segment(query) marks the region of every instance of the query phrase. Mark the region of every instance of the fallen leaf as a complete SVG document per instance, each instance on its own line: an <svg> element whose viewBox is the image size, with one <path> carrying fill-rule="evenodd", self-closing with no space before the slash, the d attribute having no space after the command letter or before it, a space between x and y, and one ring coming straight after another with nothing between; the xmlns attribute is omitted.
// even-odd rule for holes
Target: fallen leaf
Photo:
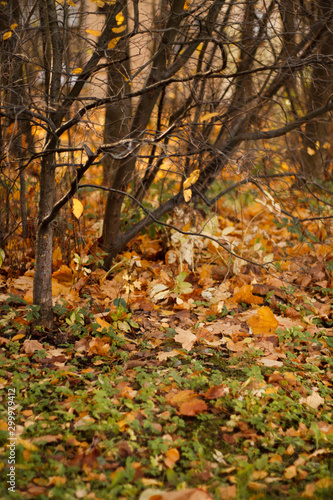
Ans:
<svg viewBox="0 0 333 500"><path fill-rule="evenodd" d="M180 456L179 451L175 448L171 448L167 451L166 456L164 462L167 467L172 469L180 458Z"/></svg>
<svg viewBox="0 0 333 500"><path fill-rule="evenodd" d="M251 328L254 335L268 335L274 333L278 326L278 322L270 308L266 306L259 308L256 315L248 319L248 323Z"/></svg>
<svg viewBox="0 0 333 500"><path fill-rule="evenodd" d="M235 500L237 495L237 489L236 485L230 485L232 486L219 487L218 490L221 500Z"/></svg>
<svg viewBox="0 0 333 500"><path fill-rule="evenodd" d="M34 353L34 352L39 350L43 350L44 348L43 344L42 344L36 340L32 340L26 339L23 343L23 349L25 353L29 355L30 354Z"/></svg>
<svg viewBox="0 0 333 500"><path fill-rule="evenodd" d="M174 338L175 341L180 343L185 350L190 351L192 348L197 339L196 335L195 335L188 330L185 330L179 327L175 328L175 330L177 333Z"/></svg>
<svg viewBox="0 0 333 500"><path fill-rule="evenodd" d="M295 466L296 465L292 465L292 466L286 468L284 473L284 477L287 479L291 479L295 477L297 474L297 470Z"/></svg>
<svg viewBox="0 0 333 500"><path fill-rule="evenodd" d="M240 288L236 288L233 296L233 300L237 303L239 303L243 302L247 304L262 304L265 300L261 297L254 296L252 292L253 290L253 286L251 285L244 285Z"/></svg>
<svg viewBox="0 0 333 500"><path fill-rule="evenodd" d="M258 359L258 362L264 365L264 366L271 367L281 367L283 366L283 362L282 362L268 358L263 358L265 357Z"/></svg>
<svg viewBox="0 0 333 500"><path fill-rule="evenodd" d="M154 489L149 488L142 492L138 500L213 500L211 496L206 492L198 488L189 488L178 491L166 491Z"/></svg>
<svg viewBox="0 0 333 500"><path fill-rule="evenodd" d="M299 403L308 405L309 406L314 409L318 409L319 406L324 404L325 403L325 399L320 396L317 392L313 392L312 394L306 397L303 397L299 399Z"/></svg>
<svg viewBox="0 0 333 500"><path fill-rule="evenodd" d="M197 414L201 413L206 410L208 408L206 404L203 400L199 399L192 399L191 401L185 402L181 404L179 411L181 415L190 416L194 416Z"/></svg>

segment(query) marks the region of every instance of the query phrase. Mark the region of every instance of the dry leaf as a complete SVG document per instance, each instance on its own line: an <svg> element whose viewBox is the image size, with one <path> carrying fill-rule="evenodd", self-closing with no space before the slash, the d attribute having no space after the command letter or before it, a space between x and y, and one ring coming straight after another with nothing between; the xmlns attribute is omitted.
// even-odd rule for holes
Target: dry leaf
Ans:
<svg viewBox="0 0 333 500"><path fill-rule="evenodd" d="M106 343L100 338L94 338L96 339L92 339L89 343L89 350L88 355L95 354L101 356L108 357L109 353L110 345Z"/></svg>
<svg viewBox="0 0 333 500"><path fill-rule="evenodd" d="M53 278L57 279L58 282L63 282L72 283L73 277L73 273L71 269L66 265L62 265L59 270L55 271L52 275Z"/></svg>
<svg viewBox="0 0 333 500"><path fill-rule="evenodd" d="M99 30L88 29L84 30L87 31L85 32L94 36L99 37L101 35L101 31Z"/></svg>
<svg viewBox="0 0 333 500"><path fill-rule="evenodd" d="M279 361L268 358L263 358L265 357L261 358L257 361L259 362L265 366L270 367L282 367L283 365L283 363Z"/></svg>
<svg viewBox="0 0 333 500"><path fill-rule="evenodd" d="M94 320L95 318L95 322L99 324L100 326L101 327L97 328L97 332L102 332L105 327L107 332L109 331L109 328L112 328L112 325L106 321L102 318L96 315L95 314Z"/></svg>
<svg viewBox="0 0 333 500"><path fill-rule="evenodd" d="M176 463L180 458L180 456L179 452L176 448L172 448L167 451L165 460L164 461L165 465L169 468L174 468L174 467Z"/></svg>
<svg viewBox="0 0 333 500"><path fill-rule="evenodd" d="M185 330L179 327L178 327L174 329L177 333L177 334L174 338L175 341L180 343L185 350L190 351L192 348L197 339L196 335L192 334L189 330Z"/></svg>
<svg viewBox="0 0 333 500"><path fill-rule="evenodd" d="M243 285L240 289L236 287L233 299L236 303L240 303L243 302L247 304L258 304L258 305L263 303L264 299L261 297L254 296L252 292L253 290L253 286L251 285Z"/></svg>
<svg viewBox="0 0 333 500"><path fill-rule="evenodd" d="M183 403L180 407L179 411L181 415L190 416L194 416L208 409L206 404L203 400L199 399L193 399L191 400Z"/></svg>
<svg viewBox="0 0 333 500"><path fill-rule="evenodd" d="M292 465L292 466L286 468L284 473L284 477L287 479L291 479L295 477L297 474L297 470L295 466L296 465Z"/></svg>
<svg viewBox="0 0 333 500"><path fill-rule="evenodd" d="M32 340L26 339L23 343L23 349L25 353L29 355L30 354L34 353L34 352L39 350L43 350L44 348L43 344L42 344L36 340Z"/></svg>
<svg viewBox="0 0 333 500"><path fill-rule="evenodd" d="M192 186L198 179L200 174L200 170L196 168L184 182L183 187L184 190L186 190Z"/></svg>
<svg viewBox="0 0 333 500"><path fill-rule="evenodd" d="M186 203L190 201L192 197L192 189L190 188L186 189L184 189L183 192L184 199Z"/></svg>
<svg viewBox="0 0 333 500"><path fill-rule="evenodd" d="M169 492L161 490L153 489L149 488L142 492L138 500L213 500L211 496L206 492L198 488L189 488L178 491L173 491Z"/></svg>
<svg viewBox="0 0 333 500"><path fill-rule="evenodd" d="M254 335L268 335L274 333L278 326L278 322L275 317L270 308L265 306L258 309L257 314L248 320L248 323L251 328Z"/></svg>
<svg viewBox="0 0 333 500"><path fill-rule="evenodd" d="M306 397L304 397L300 398L299 403L308 405L309 406L314 409L318 409L319 406L324 404L325 403L325 399L320 396L317 392L313 392L312 394Z"/></svg>
<svg viewBox="0 0 333 500"><path fill-rule="evenodd" d="M221 500L235 500L237 495L237 489L236 485L230 485L232 486L219 487L218 490Z"/></svg>

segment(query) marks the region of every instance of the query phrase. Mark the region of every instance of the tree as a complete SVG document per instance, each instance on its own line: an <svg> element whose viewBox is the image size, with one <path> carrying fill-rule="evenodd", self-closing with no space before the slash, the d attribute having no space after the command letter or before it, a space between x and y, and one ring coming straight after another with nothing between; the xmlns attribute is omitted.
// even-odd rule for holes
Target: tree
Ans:
<svg viewBox="0 0 333 500"><path fill-rule="evenodd" d="M304 74L312 72L314 82L320 81L319 69L330 62L328 43L333 9L324 6L311 24L307 22L303 2L281 2L258 0L244 3L237 0L195 0L191 3L184 0L153 2L151 9L138 3L99 1L97 10L94 3L71 2L60 4L52 0L18 2L19 18L5 16L2 21L2 68L9 68L2 79L1 106L2 174L7 175L12 165L7 163L9 143L11 157L18 161L18 172L28 174L33 163L38 163L39 189L34 287L34 303L40 306L42 325L51 327L53 322L51 285L53 224L60 211L81 187L80 181L91 166L103 165L107 195L102 242L107 254L104 266L109 267L114 257L144 228L189 200L212 207L228 191L247 181L259 186L280 175L298 176L299 166L282 173L277 162L262 172L258 165L267 155L268 140L294 137L311 124L333 111L333 103L328 96L307 106L297 98ZM94 113L106 109L104 134L94 133L94 145L87 134L81 134L82 126L93 127ZM122 212L128 195L140 202L139 220L131 221L130 213L136 202L128 207L129 226L122 228ZM150 204L149 189L161 175L167 187L160 189L160 205ZM237 165L236 174L242 176L232 186L225 184L225 175L234 161ZM71 180L56 184L56 172L66 165L71 173ZM222 187L212 197L209 190L217 179ZM24 199L24 182L20 184ZM291 88L296 90L290 99Z"/></svg>

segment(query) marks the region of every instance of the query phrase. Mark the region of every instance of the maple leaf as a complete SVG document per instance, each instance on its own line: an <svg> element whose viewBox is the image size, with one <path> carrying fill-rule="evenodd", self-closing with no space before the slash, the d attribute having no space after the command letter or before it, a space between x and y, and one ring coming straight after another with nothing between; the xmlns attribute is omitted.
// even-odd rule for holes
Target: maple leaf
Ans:
<svg viewBox="0 0 333 500"><path fill-rule="evenodd" d="M177 333L174 338L175 341L180 343L185 350L190 351L192 348L197 339L196 335L192 334L189 330L185 330L179 327L176 327L175 330Z"/></svg>
<svg viewBox="0 0 333 500"><path fill-rule="evenodd" d="M268 335L274 333L278 326L278 322L275 317L270 308L265 306L258 309L257 314L248 320L248 323L250 326L254 335Z"/></svg>

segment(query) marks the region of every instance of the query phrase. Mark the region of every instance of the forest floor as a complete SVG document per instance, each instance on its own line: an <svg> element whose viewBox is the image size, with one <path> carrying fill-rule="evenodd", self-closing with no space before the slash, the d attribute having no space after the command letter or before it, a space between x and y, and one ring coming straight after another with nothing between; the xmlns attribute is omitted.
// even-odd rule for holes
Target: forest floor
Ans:
<svg viewBox="0 0 333 500"><path fill-rule="evenodd" d="M239 219L215 216L204 225L206 233L221 239L251 263L231 256L214 242L173 232L139 236L119 258L110 273L91 266L83 252L68 265L64 264L56 243L54 255L53 293L55 302L55 330L47 332L38 326L38 309L32 305L33 271L15 272L5 261L1 269L0 292L0 442L1 498L80 499L200 500L333 498L333 259L330 229L319 224L307 227L310 239L286 222L278 223L272 209L257 202L250 204ZM179 212L172 223L186 231L200 224L189 214ZM96 243L84 253L97 256Z"/></svg>

